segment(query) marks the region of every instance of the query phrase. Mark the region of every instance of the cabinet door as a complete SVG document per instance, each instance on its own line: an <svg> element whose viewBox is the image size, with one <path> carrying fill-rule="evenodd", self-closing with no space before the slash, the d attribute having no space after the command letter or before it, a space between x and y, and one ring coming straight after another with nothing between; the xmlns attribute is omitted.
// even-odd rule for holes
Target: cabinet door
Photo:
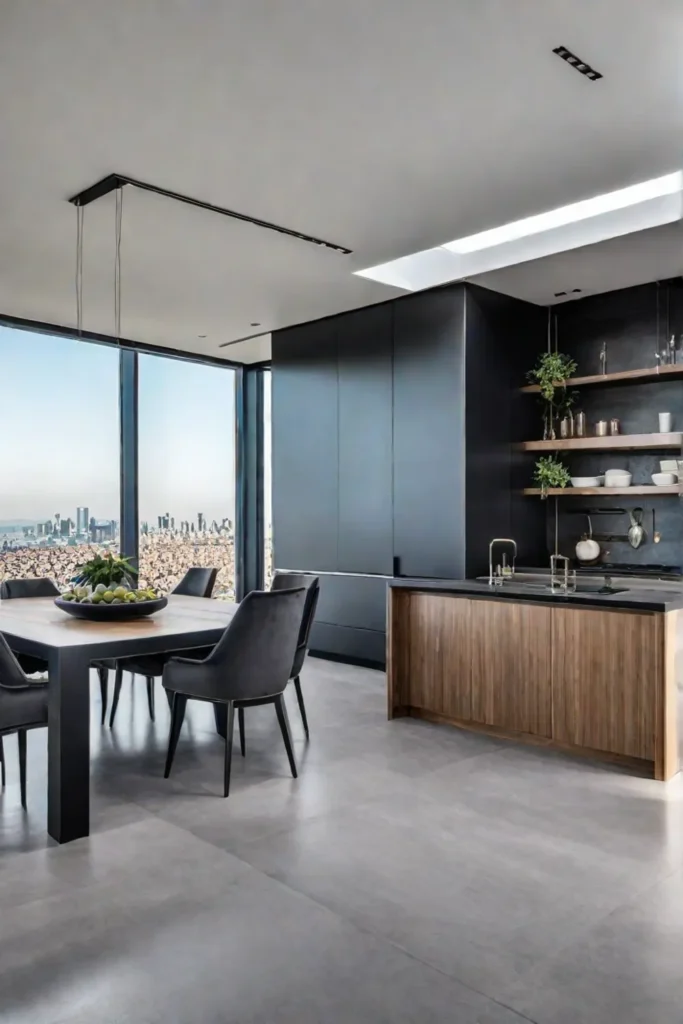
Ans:
<svg viewBox="0 0 683 1024"><path fill-rule="evenodd" d="M407 664L407 679L400 682L403 704L427 710L453 718L469 720L471 715L469 620L471 602L467 599L444 595L411 593L409 597L408 621L404 629L409 645Z"/></svg>
<svg viewBox="0 0 683 1024"><path fill-rule="evenodd" d="M547 737L551 734L551 607L492 600L471 601L472 717L474 721L512 731Z"/></svg>
<svg viewBox="0 0 683 1024"><path fill-rule="evenodd" d="M392 575L393 569L392 479L392 306L387 303L342 316L336 319L338 358L339 410L339 509L338 571L343 572Z"/></svg>
<svg viewBox="0 0 683 1024"><path fill-rule="evenodd" d="M578 746L651 760L655 757L655 729L656 689L663 671L663 615L592 609L554 608L552 676L553 690L553 739Z"/></svg>
<svg viewBox="0 0 683 1024"><path fill-rule="evenodd" d="M273 533L275 566L279 568L335 571L337 566L338 486L338 400L336 339L332 320L325 320L273 333L272 401Z"/></svg>
<svg viewBox="0 0 683 1024"><path fill-rule="evenodd" d="M455 288L421 294L394 302L394 555L398 558L400 575L418 577L462 578L464 574L465 519L464 348L464 288L460 285Z"/></svg>

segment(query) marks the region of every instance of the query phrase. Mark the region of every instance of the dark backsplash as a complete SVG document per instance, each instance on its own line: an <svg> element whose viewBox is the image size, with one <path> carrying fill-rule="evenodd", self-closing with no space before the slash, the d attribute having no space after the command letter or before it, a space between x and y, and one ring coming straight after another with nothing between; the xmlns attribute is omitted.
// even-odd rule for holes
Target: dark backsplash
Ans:
<svg viewBox="0 0 683 1024"><path fill-rule="evenodd" d="M607 373L655 366L655 352L664 346L672 333L679 338L683 330L683 280L656 283L580 299L556 307L558 349L576 359L578 376L600 373L599 354L604 341L607 345ZM569 510L584 508L644 508L645 542L636 550L626 542L601 542L604 559L614 563L683 565L683 504L674 496L625 496L548 499L547 506L547 533L548 555L554 550L556 508L557 504L558 551L573 558L575 544L587 527L585 518ZM585 410L589 434L593 434L595 421L619 418L622 433L657 433L659 412L672 412L674 430L683 430L683 382L663 381L646 384L582 388L574 409ZM610 468L627 468L633 475L633 485L652 483L651 474L659 471L659 460L681 458L681 452L568 452L565 459L573 477L596 475ZM627 534L629 515L592 517L593 533ZM662 541L655 546L652 536L652 510Z"/></svg>

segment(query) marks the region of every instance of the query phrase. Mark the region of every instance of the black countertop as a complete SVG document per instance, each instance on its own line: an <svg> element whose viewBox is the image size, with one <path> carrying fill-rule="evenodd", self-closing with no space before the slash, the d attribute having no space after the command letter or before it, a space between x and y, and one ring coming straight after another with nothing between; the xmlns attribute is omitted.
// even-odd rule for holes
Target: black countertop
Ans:
<svg viewBox="0 0 683 1024"><path fill-rule="evenodd" d="M612 594L584 593L552 594L549 588L549 582L525 583L520 581L507 582L500 586L490 586L485 580L455 580L404 578L394 578L388 581L391 588L408 589L424 592L442 592L474 596L486 599L569 604L583 606L639 611L666 612L683 609L683 584L631 579L614 579L613 586L623 592ZM579 579L579 587L587 582L583 579Z"/></svg>

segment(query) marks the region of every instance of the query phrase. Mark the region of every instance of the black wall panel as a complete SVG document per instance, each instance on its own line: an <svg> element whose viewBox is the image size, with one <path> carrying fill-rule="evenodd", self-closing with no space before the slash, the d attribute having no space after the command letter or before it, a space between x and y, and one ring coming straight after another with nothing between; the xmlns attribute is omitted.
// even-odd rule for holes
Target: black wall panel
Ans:
<svg viewBox="0 0 683 1024"><path fill-rule="evenodd" d="M394 553L398 561L398 572L405 576L461 578L464 573L465 499L464 476L465 451L464 360L464 286L417 294L394 303L393 425L394 429Z"/></svg>
<svg viewBox="0 0 683 1024"><path fill-rule="evenodd" d="M272 483L274 556L276 568L336 571L338 559L338 391L336 338L333 320L323 320L276 333L273 338L272 411L272 446L273 456Z"/></svg>
<svg viewBox="0 0 683 1024"><path fill-rule="evenodd" d="M339 397L339 521L337 570L345 572L391 574L393 561L392 480L392 305L383 304L336 317Z"/></svg>

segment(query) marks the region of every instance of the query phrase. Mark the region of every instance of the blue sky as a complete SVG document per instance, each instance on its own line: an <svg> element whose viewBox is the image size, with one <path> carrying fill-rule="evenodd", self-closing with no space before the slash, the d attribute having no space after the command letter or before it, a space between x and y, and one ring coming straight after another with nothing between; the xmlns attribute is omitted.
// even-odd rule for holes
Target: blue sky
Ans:
<svg viewBox="0 0 683 1024"><path fill-rule="evenodd" d="M55 512L75 517L77 504L85 504L96 518L119 518L118 352L110 347L0 327L0 423L0 521L53 517ZM195 519L200 510L210 519L234 518L234 374L229 370L144 354L139 359L139 495L141 520L152 520L167 511L178 519Z"/></svg>

